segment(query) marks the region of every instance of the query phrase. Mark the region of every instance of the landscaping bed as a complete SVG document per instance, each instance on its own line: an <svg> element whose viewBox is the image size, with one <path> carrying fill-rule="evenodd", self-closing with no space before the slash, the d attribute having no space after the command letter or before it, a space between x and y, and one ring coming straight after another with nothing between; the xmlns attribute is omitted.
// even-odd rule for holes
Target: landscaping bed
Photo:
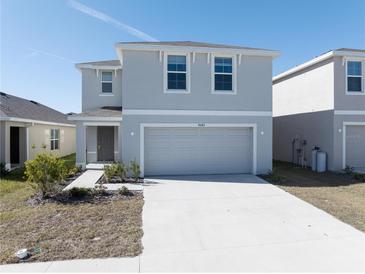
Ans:
<svg viewBox="0 0 365 274"><path fill-rule="evenodd" d="M0 179L0 264L23 262L14 255L16 251L26 247L32 255L23 261L27 262L95 258L138 256L142 251L141 238L143 234L142 221L143 195L141 191L129 191L124 188L119 191L107 191L101 188L94 190L76 189L65 192L57 191L62 186L57 186L55 192L44 197L28 183L24 181L24 177L21 173L18 169L16 177L13 172Z"/></svg>
<svg viewBox="0 0 365 274"><path fill-rule="evenodd" d="M262 178L305 201L310 203L317 207L322 209L340 220L349 224L360 230L365 231L365 176L351 173L339 173L331 172L319 173L293 165L294 164L283 162L274 162L274 170L273 174L261 176Z"/></svg>

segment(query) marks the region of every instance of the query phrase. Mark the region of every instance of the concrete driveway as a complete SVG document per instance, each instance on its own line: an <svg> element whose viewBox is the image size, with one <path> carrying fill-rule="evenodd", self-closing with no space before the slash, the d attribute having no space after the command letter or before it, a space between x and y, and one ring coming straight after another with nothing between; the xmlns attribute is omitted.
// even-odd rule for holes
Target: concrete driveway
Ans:
<svg viewBox="0 0 365 274"><path fill-rule="evenodd" d="M144 187L145 203L143 213L143 223L144 235L142 240L144 248L139 267L141 272L180 271L188 272L205 271L213 272L222 271L287 271L294 272L317 271L343 271L365 271L365 238L363 233L340 221L319 209L254 176L248 175L223 175L221 176L195 176L155 179Z"/></svg>

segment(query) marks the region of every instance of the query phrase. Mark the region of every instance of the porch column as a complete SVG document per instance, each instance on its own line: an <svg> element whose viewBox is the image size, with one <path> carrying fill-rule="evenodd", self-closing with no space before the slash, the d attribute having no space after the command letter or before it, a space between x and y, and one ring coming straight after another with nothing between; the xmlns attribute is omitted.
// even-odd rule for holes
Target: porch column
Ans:
<svg viewBox="0 0 365 274"><path fill-rule="evenodd" d="M123 161L122 152L122 123L119 123L121 124L117 127L116 127L118 131L118 138L117 136L118 140L117 140L118 142L118 155L119 159L117 159L121 162Z"/></svg>
<svg viewBox="0 0 365 274"><path fill-rule="evenodd" d="M10 152L10 127L9 123L5 123L5 157L5 164L6 168L10 170L11 169Z"/></svg>
<svg viewBox="0 0 365 274"><path fill-rule="evenodd" d="M78 166L82 166L83 169L85 169L86 165L86 127L82 122L78 122L76 126L76 165Z"/></svg>

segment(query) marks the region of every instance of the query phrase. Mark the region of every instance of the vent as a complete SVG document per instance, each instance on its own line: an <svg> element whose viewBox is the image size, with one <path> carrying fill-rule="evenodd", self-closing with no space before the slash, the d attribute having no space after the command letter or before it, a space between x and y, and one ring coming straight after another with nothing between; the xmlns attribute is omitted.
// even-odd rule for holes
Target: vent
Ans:
<svg viewBox="0 0 365 274"><path fill-rule="evenodd" d="M6 97L7 99L7 94L3 92L0 92L0 94L2 97Z"/></svg>
<svg viewBox="0 0 365 274"><path fill-rule="evenodd" d="M30 101L30 102L36 105L40 104L39 103L35 101L31 100Z"/></svg>

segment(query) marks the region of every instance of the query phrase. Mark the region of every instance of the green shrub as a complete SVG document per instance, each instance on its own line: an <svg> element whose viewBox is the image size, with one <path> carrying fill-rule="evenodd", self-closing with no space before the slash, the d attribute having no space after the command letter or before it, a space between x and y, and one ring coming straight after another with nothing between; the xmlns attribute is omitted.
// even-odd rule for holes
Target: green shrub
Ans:
<svg viewBox="0 0 365 274"><path fill-rule="evenodd" d="M82 188L74 187L69 190L70 195L75 198L82 198L87 196L91 194L91 189L86 188Z"/></svg>
<svg viewBox="0 0 365 274"><path fill-rule="evenodd" d="M345 173L349 175L352 175L353 173L354 168L347 165L346 166L344 170Z"/></svg>
<svg viewBox="0 0 365 274"><path fill-rule="evenodd" d="M69 177L73 177L74 176L82 170L80 166L73 166L69 168L68 168L67 172L67 176Z"/></svg>
<svg viewBox="0 0 365 274"><path fill-rule="evenodd" d="M3 176L7 175L9 172L9 171L6 167L5 163L1 162L0 165L0 175Z"/></svg>
<svg viewBox="0 0 365 274"><path fill-rule="evenodd" d="M117 162L110 165L106 165L104 168L104 172L107 180L109 180L115 178L116 178L122 181L126 178L127 174L127 170L126 166L123 163Z"/></svg>
<svg viewBox="0 0 365 274"><path fill-rule="evenodd" d="M139 164L134 160L132 162L131 160L130 166L130 170L132 174L132 178L133 178L135 182L139 182L140 175L141 173Z"/></svg>
<svg viewBox="0 0 365 274"><path fill-rule="evenodd" d="M118 191L120 195L126 196L130 196L134 194L125 186L122 186Z"/></svg>
<svg viewBox="0 0 365 274"><path fill-rule="evenodd" d="M353 173L353 178L356 180L363 182L365 182L365 174L355 173Z"/></svg>
<svg viewBox="0 0 365 274"><path fill-rule="evenodd" d="M25 162L25 174L27 178L28 182L34 183L37 189L41 191L42 197L45 197L52 193L54 190L55 183L64 179L67 175L67 171L63 160L49 153L41 153L36 156L34 160L30 160Z"/></svg>

